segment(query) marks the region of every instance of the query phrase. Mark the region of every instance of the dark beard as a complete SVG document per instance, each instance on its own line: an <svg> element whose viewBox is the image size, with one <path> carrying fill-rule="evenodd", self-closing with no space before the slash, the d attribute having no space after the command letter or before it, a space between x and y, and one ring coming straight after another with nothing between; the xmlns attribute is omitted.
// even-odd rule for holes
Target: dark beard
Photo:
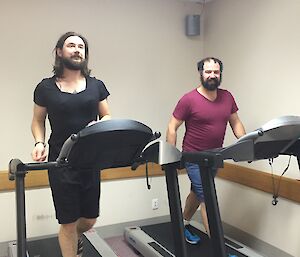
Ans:
<svg viewBox="0 0 300 257"><path fill-rule="evenodd" d="M71 58L68 58L62 57L62 62L65 68L72 70L83 70L86 66L87 64L85 59L80 61L81 62L74 61L71 56Z"/></svg>
<svg viewBox="0 0 300 257"><path fill-rule="evenodd" d="M220 86L221 82L221 80L220 82L217 78L207 79L205 82L202 75L201 77L201 82L204 88L210 91L214 91L215 90Z"/></svg>

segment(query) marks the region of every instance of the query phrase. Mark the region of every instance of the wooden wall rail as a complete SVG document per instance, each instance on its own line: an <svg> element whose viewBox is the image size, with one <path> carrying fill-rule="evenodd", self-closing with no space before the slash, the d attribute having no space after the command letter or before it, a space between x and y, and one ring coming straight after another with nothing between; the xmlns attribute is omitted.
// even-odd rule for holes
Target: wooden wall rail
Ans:
<svg viewBox="0 0 300 257"><path fill-rule="evenodd" d="M256 189L273 194L273 188L272 175L268 173L229 163L225 163L225 167L218 172L218 177ZM295 179L282 177L280 181L280 176L274 175L274 179L276 190L280 182L280 187L279 196L296 202L300 203L300 181ZM131 178L144 177L145 175L145 166L143 165L135 171L131 171L130 167L102 170L102 180L127 179ZM26 175L25 184L26 188L37 188L48 187L47 170L30 172ZM0 192L14 190L14 182L8 180L7 171L2 171L0 174ZM164 173L159 165L155 164L149 164L149 176L162 176ZM186 171L181 169L180 173L184 173Z"/></svg>
<svg viewBox="0 0 300 257"><path fill-rule="evenodd" d="M129 167L109 169L103 170L101 173L101 177L102 181L108 180L121 179L134 178L141 177L145 177L145 165L141 165L137 170L133 171ZM38 171L33 171L28 173L25 178L25 188L37 188L48 187L49 185L48 181L47 170L40 170ZM14 181L9 181L7 171L2 171L0 174L0 191L9 191L14 190L15 186ZM148 165L149 169L149 176L160 176L164 175L164 174L160 166L156 164L152 163Z"/></svg>
<svg viewBox="0 0 300 257"><path fill-rule="evenodd" d="M252 169L238 165L226 163L224 168L218 173L218 177L234 182L256 189L269 193L273 194L274 191L273 186L272 174ZM284 177L279 178L281 177L274 174L274 182L276 190L278 190L279 182L280 184L278 195L281 197L300 203L300 181L296 179Z"/></svg>

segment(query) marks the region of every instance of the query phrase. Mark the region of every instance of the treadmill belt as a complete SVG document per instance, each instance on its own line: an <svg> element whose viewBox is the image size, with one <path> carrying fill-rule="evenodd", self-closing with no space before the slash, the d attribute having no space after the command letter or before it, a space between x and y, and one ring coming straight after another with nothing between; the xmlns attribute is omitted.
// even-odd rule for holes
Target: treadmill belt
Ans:
<svg viewBox="0 0 300 257"><path fill-rule="evenodd" d="M158 244L156 243L158 242L151 242L148 244L164 257L172 257L174 256L170 254Z"/></svg>
<svg viewBox="0 0 300 257"><path fill-rule="evenodd" d="M27 246L29 254L30 257L51 257L53 256L62 257L61 253L60 248L57 237L48 237L50 238L46 238L35 240L31 240L27 242Z"/></svg>
<svg viewBox="0 0 300 257"><path fill-rule="evenodd" d="M30 257L62 257L61 251L60 248L58 241L58 237L48 237L50 238L46 238L37 240L32 240L27 242L27 246L29 254ZM102 257L99 254L85 237L84 238L84 244L83 253L82 257Z"/></svg>
<svg viewBox="0 0 300 257"><path fill-rule="evenodd" d="M167 223L163 223L141 227L141 229L151 237L162 245L174 254L174 245L172 233L172 228L171 221ZM211 242L206 234L191 226L187 227L191 232L200 236L201 240L200 244L194 245L186 243L187 247L187 253L189 257L196 256L210 257L214 257L213 254ZM226 245L227 254L228 253L235 255L239 257L249 257L245 255ZM235 243L230 241L231 240L226 239L226 243L227 243L237 248L241 248Z"/></svg>

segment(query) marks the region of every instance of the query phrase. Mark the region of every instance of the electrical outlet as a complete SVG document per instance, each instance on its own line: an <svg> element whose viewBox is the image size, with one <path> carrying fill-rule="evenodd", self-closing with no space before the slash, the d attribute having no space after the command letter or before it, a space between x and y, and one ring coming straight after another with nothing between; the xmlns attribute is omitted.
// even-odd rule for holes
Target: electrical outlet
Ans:
<svg viewBox="0 0 300 257"><path fill-rule="evenodd" d="M159 207L159 203L158 199L152 199L152 208L153 210L157 210Z"/></svg>

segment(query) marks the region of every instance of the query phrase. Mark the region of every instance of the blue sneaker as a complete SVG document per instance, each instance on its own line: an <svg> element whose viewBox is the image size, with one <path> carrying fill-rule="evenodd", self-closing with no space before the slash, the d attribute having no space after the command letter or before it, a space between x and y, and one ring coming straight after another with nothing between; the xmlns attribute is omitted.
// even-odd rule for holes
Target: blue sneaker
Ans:
<svg viewBox="0 0 300 257"><path fill-rule="evenodd" d="M195 234L193 234L186 228L184 228L184 233L185 239L188 243L193 244L198 244L201 240L199 236Z"/></svg>
<svg viewBox="0 0 300 257"><path fill-rule="evenodd" d="M229 253L228 256L229 257L239 257L237 255L233 255Z"/></svg>

